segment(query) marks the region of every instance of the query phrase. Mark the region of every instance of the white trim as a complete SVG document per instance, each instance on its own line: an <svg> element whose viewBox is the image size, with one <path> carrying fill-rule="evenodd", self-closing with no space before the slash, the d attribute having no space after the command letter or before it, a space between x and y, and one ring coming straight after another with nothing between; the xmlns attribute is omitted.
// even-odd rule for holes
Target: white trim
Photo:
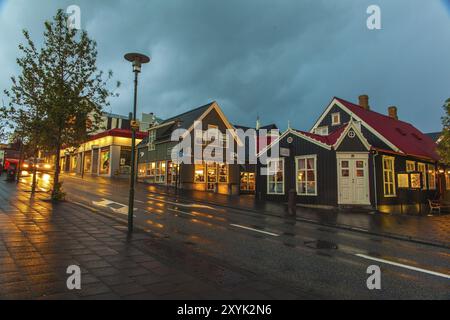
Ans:
<svg viewBox="0 0 450 320"><path fill-rule="evenodd" d="M382 168L383 180L382 178L383 186L383 194L385 198L392 198L397 197L396 188L396 181L395 162L395 158L396 157L383 155L382 158ZM387 194L386 191L386 183L392 183L393 185L393 194ZM392 161L392 170L389 170L385 169L384 162L386 160ZM385 177L385 172L390 172L388 171L392 172L392 182L386 182Z"/></svg>
<svg viewBox="0 0 450 320"><path fill-rule="evenodd" d="M428 162L426 169L427 167L427 177L429 190L436 190L437 186L436 167L434 164L429 164ZM434 180L434 185L431 185L430 176L433 175L434 177L433 182ZM432 173L429 172L432 171ZM430 168L431 166L431 170Z"/></svg>
<svg viewBox="0 0 450 320"><path fill-rule="evenodd" d="M314 134L320 135L323 136L328 136L329 134L329 126L327 125L318 127L314 130Z"/></svg>
<svg viewBox="0 0 450 320"><path fill-rule="evenodd" d="M328 150L331 150L331 146L330 146L312 138L299 132L292 129L287 129L285 132L280 135L277 139L273 141L269 144L261 151L257 154L257 157L259 157L264 153L268 151L274 144L278 143L290 133L298 137L308 141L319 146Z"/></svg>
<svg viewBox="0 0 450 320"><path fill-rule="evenodd" d="M427 184L428 177L427 168L427 164L422 162L417 162L417 171L421 173L422 173L422 189L420 190L428 190L428 182ZM419 167L423 165L424 171L421 171Z"/></svg>
<svg viewBox="0 0 450 320"><path fill-rule="evenodd" d="M323 120L329 113L329 112L335 104L336 105L349 114L351 118L353 118L358 121L359 121L373 134L382 141L387 144L390 148L396 152L403 153L405 153L397 147L377 131L356 115L352 112L339 101L335 98L334 98L325 110L319 119L314 125L310 131L312 133L314 133L314 131Z"/></svg>
<svg viewBox="0 0 450 320"><path fill-rule="evenodd" d="M337 193L338 205L371 205L370 194L370 187L369 156L369 152L336 152L337 174ZM368 193L367 201L361 202L346 203L341 201L341 185L340 181L342 172L341 163L342 160L355 161L361 160L365 162L366 166L364 169L365 171L365 179L366 177L365 186L366 190ZM350 166L348 169L351 170Z"/></svg>
<svg viewBox="0 0 450 320"><path fill-rule="evenodd" d="M153 130L159 129L163 127L165 127L171 125L175 123L175 121L169 121L171 122L164 123L151 127L148 128L148 131Z"/></svg>
<svg viewBox="0 0 450 320"><path fill-rule="evenodd" d="M317 165L317 154L314 154L310 155L304 155L295 157L295 174L296 192L298 196L318 196L318 186ZM314 165L315 185L315 192L310 194L311 193L299 193L298 184L299 184L298 179L298 174L299 170L298 165L298 160L300 160L304 159L306 168L305 166L306 178L307 176L307 171L308 173L307 164L308 159L309 159L313 158L314 160ZM305 181L307 184L307 179ZM307 191L307 186L306 189Z"/></svg>
<svg viewBox="0 0 450 320"><path fill-rule="evenodd" d="M274 158L272 159L268 159L268 164L267 169L268 167L267 178L266 188L268 196L269 195L285 195L285 159L283 158ZM282 175L283 179L282 184L282 193L279 193L269 192L269 185L270 181L269 180L271 175L270 174L270 163L273 162L279 162L281 161L282 163ZM275 185L279 182L275 181Z"/></svg>
<svg viewBox="0 0 450 320"><path fill-rule="evenodd" d="M239 146L243 146L242 142L239 138L235 131L235 129L230 123L222 111L220 107L217 103L218 102L213 102L211 105L196 121L202 121L212 110L216 110L216 111L223 122L227 128L228 129L229 129L233 136L235 140L238 144ZM183 138L187 136L194 128L195 124L195 121L183 136L182 135Z"/></svg>
<svg viewBox="0 0 450 320"><path fill-rule="evenodd" d="M348 134L348 132L349 132L351 128L356 134L367 150L371 150L371 146L367 140L363 135L360 130L356 127L353 120L351 120L349 124L345 130L344 130L339 138L333 146L334 149L337 150L345 138Z"/></svg>

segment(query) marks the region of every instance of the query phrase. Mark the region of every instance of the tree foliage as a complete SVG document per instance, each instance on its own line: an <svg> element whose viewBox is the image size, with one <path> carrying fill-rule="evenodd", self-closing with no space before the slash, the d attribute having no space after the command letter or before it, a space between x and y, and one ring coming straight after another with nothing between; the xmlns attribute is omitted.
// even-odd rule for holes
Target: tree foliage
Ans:
<svg viewBox="0 0 450 320"><path fill-rule="evenodd" d="M18 46L23 56L16 60L22 72L17 78L13 77L11 90L5 92L10 99L9 108L2 108L3 117L7 120L9 125L28 144L32 144L45 151L52 151L55 155L55 169L53 195L57 199L57 193L60 189L59 177L60 169L60 151L66 147L77 147L93 132L97 131L103 108L109 104L109 98L116 95L112 90L108 89L108 82L112 77L111 70L106 74L97 68L97 45L95 41L90 39L86 31L68 28L67 16L62 10L58 10L52 21L45 22L45 26L43 46L38 50L28 32L24 31L26 44Z"/></svg>
<svg viewBox="0 0 450 320"><path fill-rule="evenodd" d="M441 157L442 157L442 161L448 164L450 164L450 98L448 99L447 99L443 107L445 112L445 114L442 118L443 130L440 140L438 144L438 151Z"/></svg>

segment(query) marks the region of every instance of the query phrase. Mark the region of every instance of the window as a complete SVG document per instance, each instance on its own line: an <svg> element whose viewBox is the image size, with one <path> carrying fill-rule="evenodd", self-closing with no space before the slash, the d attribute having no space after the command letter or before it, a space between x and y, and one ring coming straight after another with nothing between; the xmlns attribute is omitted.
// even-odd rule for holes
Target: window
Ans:
<svg viewBox="0 0 450 320"><path fill-rule="evenodd" d="M418 170L421 174L422 178L422 188L423 190L427 189L427 174L426 167L424 163L418 163L417 166Z"/></svg>
<svg viewBox="0 0 450 320"><path fill-rule="evenodd" d="M333 126L338 125L342 124L341 123L340 114L338 111L338 113L334 113L331 115L332 119L332 124Z"/></svg>
<svg viewBox="0 0 450 320"><path fill-rule="evenodd" d="M89 173L91 170L91 168L92 152L90 151L84 153L84 172L85 172Z"/></svg>
<svg viewBox="0 0 450 320"><path fill-rule="evenodd" d="M434 165L428 164L428 171L427 173L428 177L429 189L431 190L435 190L436 188L436 169Z"/></svg>
<svg viewBox="0 0 450 320"><path fill-rule="evenodd" d="M228 166L225 164L220 164L218 165L219 171L219 183L227 183L228 181Z"/></svg>
<svg viewBox="0 0 450 320"><path fill-rule="evenodd" d="M412 172L416 171L415 166L415 162L413 161L406 161L406 172Z"/></svg>
<svg viewBox="0 0 450 320"><path fill-rule="evenodd" d="M396 195L395 184L395 169L394 164L395 158L386 156L383 156L383 174L384 196L387 197L395 197Z"/></svg>
<svg viewBox="0 0 450 320"><path fill-rule="evenodd" d="M104 147L106 148L102 148L100 152L100 174L109 174L110 166L110 148L108 147Z"/></svg>
<svg viewBox="0 0 450 320"><path fill-rule="evenodd" d="M196 164L195 166L194 179L194 183L205 183L205 164Z"/></svg>
<svg viewBox="0 0 450 320"><path fill-rule="evenodd" d="M267 184L268 188L267 193L270 194L284 194L284 159L268 160L268 168Z"/></svg>
<svg viewBox="0 0 450 320"><path fill-rule="evenodd" d="M297 192L298 195L304 195L317 196L317 155L312 155L308 156L297 157L296 160Z"/></svg>
<svg viewBox="0 0 450 320"><path fill-rule="evenodd" d="M140 177L144 177L146 173L146 163L139 163L138 166L138 176Z"/></svg>
<svg viewBox="0 0 450 320"><path fill-rule="evenodd" d="M149 133L149 137L148 150L151 151L155 150L156 148L155 144L156 136L156 130L150 130Z"/></svg>
<svg viewBox="0 0 450 320"><path fill-rule="evenodd" d="M315 129L315 133L319 135L324 135L322 136L328 135L328 126L321 126L323 127L319 127Z"/></svg>
<svg viewBox="0 0 450 320"><path fill-rule="evenodd" d="M166 164L165 161L161 161L156 163L155 176L155 182L158 183L164 183L165 181L166 168Z"/></svg>

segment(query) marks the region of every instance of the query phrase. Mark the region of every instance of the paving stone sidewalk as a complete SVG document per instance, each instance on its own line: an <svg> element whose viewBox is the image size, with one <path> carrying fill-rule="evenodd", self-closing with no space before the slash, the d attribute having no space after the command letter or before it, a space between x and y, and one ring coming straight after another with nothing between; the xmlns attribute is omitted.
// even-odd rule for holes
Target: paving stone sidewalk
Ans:
<svg viewBox="0 0 450 320"><path fill-rule="evenodd" d="M44 200L48 195L39 193L34 199L30 199L30 193L18 190L17 185L4 182L1 178L0 183L0 299L257 299L292 299L305 297L302 292L286 290L282 290L274 284L258 281L253 274L222 265L217 261L212 261L170 245L166 240L139 230L129 237L123 224L70 203L53 204ZM68 276L66 272L68 265L79 265L82 271L82 288L79 292L67 290L66 281Z"/></svg>

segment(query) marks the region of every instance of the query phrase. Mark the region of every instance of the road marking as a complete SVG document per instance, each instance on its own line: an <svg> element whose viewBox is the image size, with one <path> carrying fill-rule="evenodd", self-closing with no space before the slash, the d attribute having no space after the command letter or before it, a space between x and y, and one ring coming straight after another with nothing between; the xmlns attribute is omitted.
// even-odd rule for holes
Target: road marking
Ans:
<svg viewBox="0 0 450 320"><path fill-rule="evenodd" d="M261 233L269 235L276 237L278 237L281 235L273 233L264 231L257 229L236 224L229 224L232 226L244 229Z"/></svg>
<svg viewBox="0 0 450 320"><path fill-rule="evenodd" d="M196 217L194 214L183 211L176 209L169 208L168 210L171 211L180 213L191 216Z"/></svg>
<svg viewBox="0 0 450 320"><path fill-rule="evenodd" d="M108 208L114 212L117 213L124 215L128 215L128 206L123 204L106 199L102 199L102 201L95 202L97 201L92 201L93 205L102 207L107 208ZM119 206L119 208L115 208L110 205L114 205ZM135 207L133 211L135 211L138 209L136 208ZM135 215L132 216L136 217Z"/></svg>
<svg viewBox="0 0 450 320"><path fill-rule="evenodd" d="M432 271L407 265L394 262L382 259L369 256L362 254L356 254L356 256L366 259L375 261L403 268L428 274L445 278L450 279L450 275L445 274Z"/></svg>
<svg viewBox="0 0 450 320"><path fill-rule="evenodd" d="M154 201L161 202L178 206L184 207L203 208L211 209L213 210L214 208L210 206L199 204L186 204L175 202L170 201L161 199L155 198L148 196L147 197L147 198Z"/></svg>

